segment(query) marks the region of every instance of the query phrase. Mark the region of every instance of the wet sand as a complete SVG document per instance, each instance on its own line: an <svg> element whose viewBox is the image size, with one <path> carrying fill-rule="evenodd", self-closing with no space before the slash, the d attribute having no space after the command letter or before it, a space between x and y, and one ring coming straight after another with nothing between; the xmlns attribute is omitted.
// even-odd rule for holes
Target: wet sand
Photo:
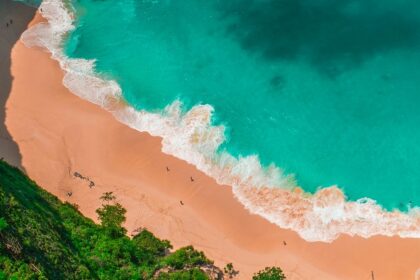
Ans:
<svg viewBox="0 0 420 280"><path fill-rule="evenodd" d="M29 176L41 186L62 199L77 204L84 215L96 219L95 211L100 205L99 197L104 192L113 190L119 202L128 209L126 226L129 233L140 227L146 227L159 237L170 240L176 248L191 244L203 251L221 267L230 261L239 272L237 279L250 279L253 272L268 266L276 265L281 267L289 279L371 279L372 270L376 279L414 279L416 270L420 268L420 239L391 238L379 236L367 239L357 237L343 236L331 243L307 242L291 231L281 229L258 216L250 214L233 197L230 186L220 186L215 181L185 162L162 153L160 139L134 130L116 121L111 114L96 106L73 95L62 84L63 73L57 62L52 60L47 52L37 49L29 49L19 42L13 47L11 72L14 77L11 93L6 105L7 112L6 125L19 149L22 156L22 164ZM84 179L74 176L75 172L90 179ZM69 198L67 192L73 192Z"/></svg>

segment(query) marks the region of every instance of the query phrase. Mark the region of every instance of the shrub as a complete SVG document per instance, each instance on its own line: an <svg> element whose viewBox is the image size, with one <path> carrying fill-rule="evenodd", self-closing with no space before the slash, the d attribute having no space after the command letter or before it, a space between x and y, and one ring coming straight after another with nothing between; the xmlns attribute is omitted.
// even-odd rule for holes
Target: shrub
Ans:
<svg viewBox="0 0 420 280"><path fill-rule="evenodd" d="M197 268L192 268L194 269L179 271L164 273L158 274L160 275L156 278L159 280L208 280L209 278L203 271Z"/></svg>
<svg viewBox="0 0 420 280"><path fill-rule="evenodd" d="M155 237L152 233L147 230L142 230L141 232L133 237L132 242L134 246L136 255L140 262L148 261L156 256L162 257L166 255L169 250L172 246L169 241L165 240L161 240Z"/></svg>
<svg viewBox="0 0 420 280"><path fill-rule="evenodd" d="M0 218L0 232L8 226L8 225L4 218Z"/></svg>
<svg viewBox="0 0 420 280"><path fill-rule="evenodd" d="M267 267L263 270L258 272L253 276L253 280L282 280L286 279L286 278L281 269L277 267Z"/></svg>
<svg viewBox="0 0 420 280"><path fill-rule="evenodd" d="M197 251L192 246L184 247L172 253L168 252L172 247L169 241L156 238L151 232L144 230L131 239L125 235L126 231L122 226L125 220L126 210L119 204L115 202L115 196L111 193L105 193L102 198L105 203L97 211L102 225L98 225L86 218L73 206L67 203L62 203L54 196L41 189L18 169L12 167L0 160L0 279L22 279L26 280L65 279L156 279L203 280L209 279L203 266L213 264L201 251ZM274 268L256 274L253 279L285 279L280 269ZM234 271L231 264L226 267L228 272Z"/></svg>
<svg viewBox="0 0 420 280"><path fill-rule="evenodd" d="M125 235L126 231L122 226L123 222L127 219L125 217L126 209L122 207L118 202L114 205L104 205L100 208L96 210L97 213L102 226L113 236Z"/></svg>
<svg viewBox="0 0 420 280"><path fill-rule="evenodd" d="M180 249L165 258L164 263L169 266L176 269L181 269L185 267L192 266L210 264L213 262L206 258L203 252L195 250L192 246L188 246Z"/></svg>
<svg viewBox="0 0 420 280"><path fill-rule="evenodd" d="M232 263L228 263L224 268L224 272L228 277L230 279L237 275L239 272L235 270Z"/></svg>

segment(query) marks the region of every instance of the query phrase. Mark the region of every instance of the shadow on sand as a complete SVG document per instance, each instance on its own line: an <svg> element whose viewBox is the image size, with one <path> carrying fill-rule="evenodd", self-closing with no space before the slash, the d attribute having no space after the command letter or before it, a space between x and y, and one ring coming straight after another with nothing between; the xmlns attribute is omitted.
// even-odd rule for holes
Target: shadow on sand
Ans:
<svg viewBox="0 0 420 280"><path fill-rule="evenodd" d="M29 23L35 16L36 9L11 0L1 0L0 3L0 158L3 158L11 164L21 168L21 156L19 152L19 148L13 140L5 125L6 111L6 103L11 90L13 78L11 74L11 51L16 42L17 42Z"/></svg>

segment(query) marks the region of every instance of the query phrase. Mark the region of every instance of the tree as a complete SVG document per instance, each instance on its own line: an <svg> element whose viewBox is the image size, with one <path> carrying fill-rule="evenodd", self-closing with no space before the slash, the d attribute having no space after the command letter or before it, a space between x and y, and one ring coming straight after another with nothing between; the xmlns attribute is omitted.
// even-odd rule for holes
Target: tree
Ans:
<svg viewBox="0 0 420 280"><path fill-rule="evenodd" d="M126 210L115 201L115 196L110 192L103 195L103 205L97 211L102 225L95 224L92 220L83 217L79 211L69 203L62 203L58 199L40 188L18 169L10 166L0 160L0 280L24 279L28 280L65 279L96 279L100 280L121 279L199 280L222 279L223 273L203 253L190 246L171 252L172 247L169 241L159 239L143 228L131 239L125 235L124 223ZM284 279L273 273L263 272L258 279ZM234 271L232 264L228 264L225 271Z"/></svg>
<svg viewBox="0 0 420 280"><path fill-rule="evenodd" d="M277 267L266 267L265 269L260 271L255 274L254 275L252 279L255 280L282 280L286 279L286 278L281 269Z"/></svg>
<svg viewBox="0 0 420 280"><path fill-rule="evenodd" d="M139 233L133 237L132 242L136 248L138 257L140 260L144 261L150 258L154 258L157 256L165 256L172 247L172 246L168 240L161 240L157 238L149 231L144 229Z"/></svg>
<svg viewBox="0 0 420 280"><path fill-rule="evenodd" d="M113 196L113 192L106 192L99 198L103 201L109 203L109 202L115 200L116 198L114 194Z"/></svg>
<svg viewBox="0 0 420 280"><path fill-rule="evenodd" d="M207 258L202 251L197 251L191 246L187 246L182 248L181 248L166 257L165 261L164 259L165 264L175 269L182 269L189 266L197 266L210 264L214 263Z"/></svg>
<svg viewBox="0 0 420 280"><path fill-rule="evenodd" d="M125 217L126 209L122 207L122 205L118 203L113 205L107 204L96 210L97 213L101 222L101 225L109 232L111 236L118 236L123 235L127 232L122 226L126 219Z"/></svg>
<svg viewBox="0 0 420 280"><path fill-rule="evenodd" d="M228 277L230 279L237 275L239 272L236 270L234 268L232 263L228 263L224 268L224 272Z"/></svg>
<svg viewBox="0 0 420 280"><path fill-rule="evenodd" d="M209 280L210 278L203 271L198 268L192 268L192 269L177 271L160 273L156 278L158 280Z"/></svg>
<svg viewBox="0 0 420 280"><path fill-rule="evenodd" d="M0 232L8 226L8 225L4 218L0 218Z"/></svg>

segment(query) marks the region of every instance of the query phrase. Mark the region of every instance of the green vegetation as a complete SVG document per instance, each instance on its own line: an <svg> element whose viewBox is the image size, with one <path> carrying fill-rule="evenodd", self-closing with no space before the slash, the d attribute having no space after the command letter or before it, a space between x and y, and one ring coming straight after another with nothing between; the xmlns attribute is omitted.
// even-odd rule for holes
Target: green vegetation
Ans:
<svg viewBox="0 0 420 280"><path fill-rule="evenodd" d="M228 263L228 265L227 263L223 270L225 275L230 279L234 278L238 273L239 275L239 271L236 271L234 268L232 263Z"/></svg>
<svg viewBox="0 0 420 280"><path fill-rule="evenodd" d="M212 263L204 254L190 246L171 252L172 247L169 241L156 238L153 234L145 229L140 230L132 239L126 236L126 231L122 226L125 220L126 210L117 202L113 193L105 193L101 198L104 204L97 211L101 224L99 225L81 215L73 205L61 202L55 197L40 188L20 171L0 160L0 279L108 279L172 279L178 280L198 279L223 279L223 272ZM229 272L234 272L233 265L229 264L227 268ZM253 278L256 279L285 279L283 278L267 278Z"/></svg>
<svg viewBox="0 0 420 280"><path fill-rule="evenodd" d="M102 225L96 224L79 213L75 207L67 203L62 203L56 198L38 187L17 169L10 167L4 162L0 162L0 279L149 279L153 278L162 279L210 279L203 270L209 268L218 271L202 252L198 252L191 247L184 247L170 254L171 244L166 240L160 240L147 230L143 230L131 239L125 235L126 231L122 226L125 219L124 215L126 211L121 205L115 202L115 196L111 193L106 193L102 198L104 204L97 212Z"/></svg>
<svg viewBox="0 0 420 280"><path fill-rule="evenodd" d="M282 280L286 279L281 269L277 267L266 267L265 269L257 273L253 276L253 280Z"/></svg>

